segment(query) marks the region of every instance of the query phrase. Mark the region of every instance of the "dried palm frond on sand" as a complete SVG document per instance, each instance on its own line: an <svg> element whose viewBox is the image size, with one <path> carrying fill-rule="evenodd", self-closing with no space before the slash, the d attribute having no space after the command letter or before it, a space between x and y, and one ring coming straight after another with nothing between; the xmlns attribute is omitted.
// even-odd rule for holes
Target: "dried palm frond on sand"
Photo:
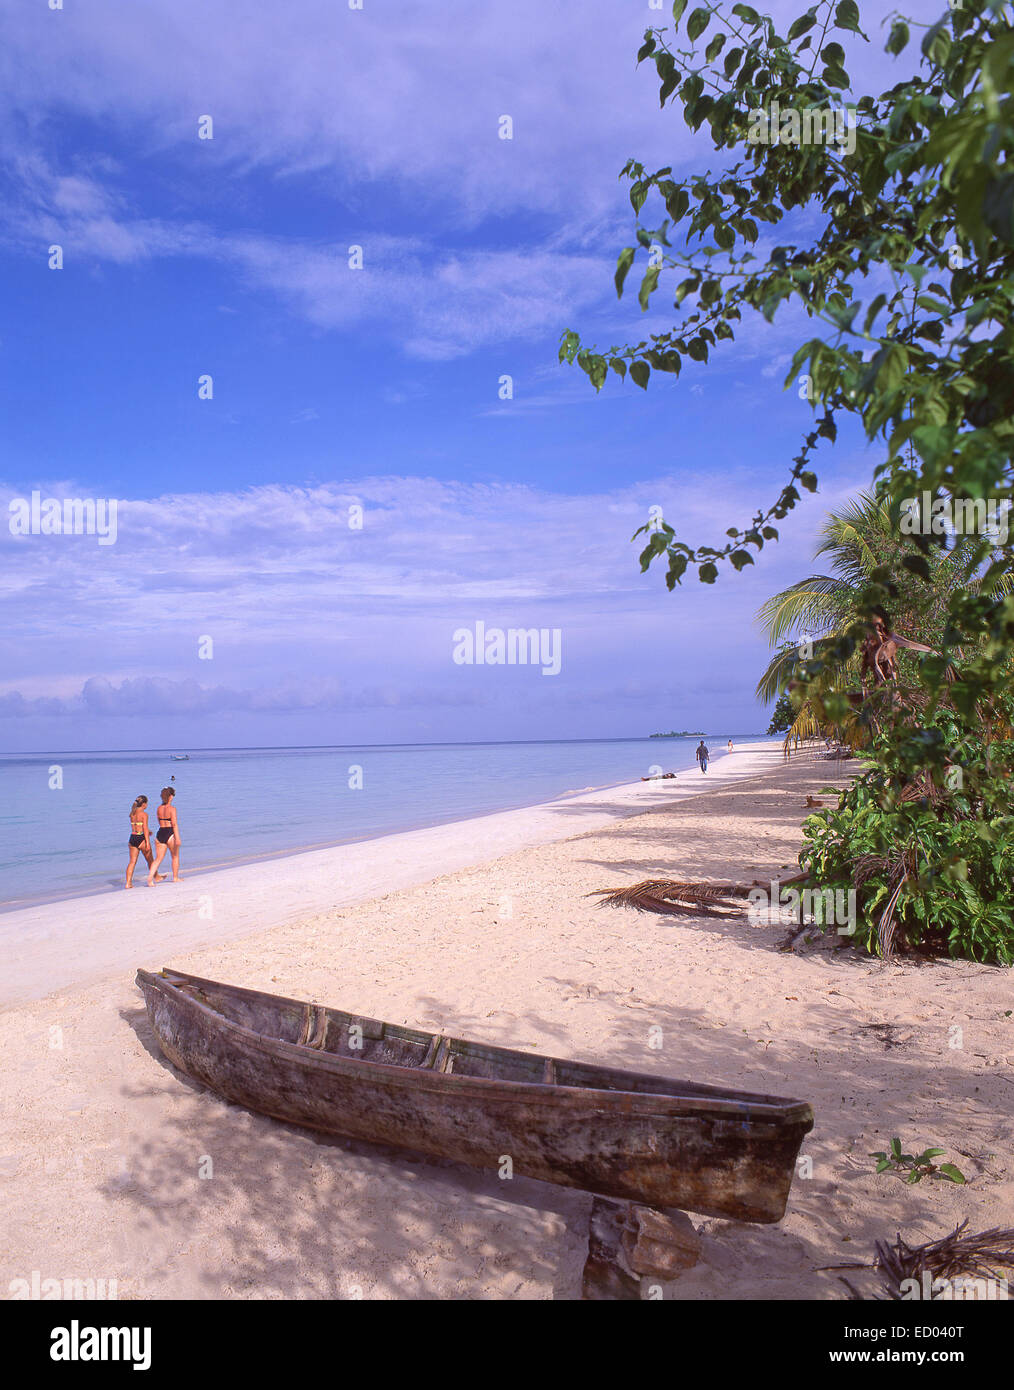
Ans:
<svg viewBox="0 0 1014 1390"><path fill-rule="evenodd" d="M748 897L753 888L759 886L770 887L757 881L749 885L701 883L668 879L651 879L620 888L595 890L587 895L600 897L599 906L626 907L663 914L674 914L722 917L730 910L741 910L740 900ZM784 880L786 884L798 881L802 876Z"/></svg>
<svg viewBox="0 0 1014 1390"><path fill-rule="evenodd" d="M915 1280L920 1292L925 1288L932 1289L934 1279L945 1279L951 1281L980 1278L995 1278L998 1269L1014 1269L1014 1228L995 1228L966 1236L967 1219L944 1238L918 1246L909 1246L898 1233L896 1243L876 1242L876 1259L869 1265L846 1265L825 1267L874 1269L879 1272L887 1300L903 1300L902 1283L907 1280ZM862 1299L861 1295L847 1279L841 1278L854 1299Z"/></svg>
<svg viewBox="0 0 1014 1390"><path fill-rule="evenodd" d="M663 914L721 916L725 914L717 910L719 906L728 909L734 905L726 900L732 897L746 896L746 890L740 895L737 885L717 885L685 882L663 879L642 881L623 888L595 890L587 895L600 897L599 906L626 907Z"/></svg>

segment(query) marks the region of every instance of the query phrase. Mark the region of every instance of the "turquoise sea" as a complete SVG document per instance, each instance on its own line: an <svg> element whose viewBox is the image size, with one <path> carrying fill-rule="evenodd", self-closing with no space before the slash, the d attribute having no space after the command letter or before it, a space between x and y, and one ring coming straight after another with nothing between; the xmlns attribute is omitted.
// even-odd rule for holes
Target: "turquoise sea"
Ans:
<svg viewBox="0 0 1014 1390"><path fill-rule="evenodd" d="M28 901L102 891L121 885L127 858L128 810L136 795L147 794L153 835L160 789L175 777L177 811L183 843L183 869L209 867L256 857L336 844L537 803L571 792L634 781L658 767L666 771L693 770L696 739L641 739L301 748L188 750L189 761L172 761L170 751L0 755L0 907L9 910ZM722 757L728 738L752 742L763 736L723 732L705 737L714 756Z"/></svg>

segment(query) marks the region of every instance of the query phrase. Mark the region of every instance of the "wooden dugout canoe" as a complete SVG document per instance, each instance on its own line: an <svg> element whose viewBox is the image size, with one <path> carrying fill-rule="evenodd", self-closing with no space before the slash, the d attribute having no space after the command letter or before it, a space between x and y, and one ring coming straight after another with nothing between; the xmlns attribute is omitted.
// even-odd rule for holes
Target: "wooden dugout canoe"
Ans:
<svg viewBox="0 0 1014 1390"><path fill-rule="evenodd" d="M509 1155L514 1173L634 1202L765 1223L783 1216L800 1144L814 1122L808 1103L546 1057L409 1029L317 1005L165 970L156 975L139 969L136 979L163 1054L179 1069L230 1101L299 1126L450 1159L495 1172Z"/></svg>

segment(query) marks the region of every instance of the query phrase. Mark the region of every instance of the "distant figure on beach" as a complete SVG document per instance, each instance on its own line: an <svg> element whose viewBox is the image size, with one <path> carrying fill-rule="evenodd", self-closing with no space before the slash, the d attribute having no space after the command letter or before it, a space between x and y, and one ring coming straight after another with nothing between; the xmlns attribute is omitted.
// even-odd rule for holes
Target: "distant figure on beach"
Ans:
<svg viewBox="0 0 1014 1390"><path fill-rule="evenodd" d="M696 751L696 757L699 763L702 774L706 772L710 754L702 739Z"/></svg>
<svg viewBox="0 0 1014 1390"><path fill-rule="evenodd" d="M161 790L161 804L157 811L159 826L156 838L158 846L154 862L149 869L148 886L154 886L157 879L165 877L157 872L168 849L171 855L173 882L179 882L179 852L181 842L178 829L177 813L173 801L176 789L170 786Z"/></svg>
<svg viewBox="0 0 1014 1390"><path fill-rule="evenodd" d="M727 749L728 747L728 752L733 752L733 742L731 738L728 741Z"/></svg>
<svg viewBox="0 0 1014 1390"><path fill-rule="evenodd" d="M141 795L136 798L129 811L130 833L128 842L129 852L129 861L127 866L125 888L130 889L133 885L133 876L139 853L143 855L150 869L154 860L150 846L150 834L146 809L148 801L147 796Z"/></svg>

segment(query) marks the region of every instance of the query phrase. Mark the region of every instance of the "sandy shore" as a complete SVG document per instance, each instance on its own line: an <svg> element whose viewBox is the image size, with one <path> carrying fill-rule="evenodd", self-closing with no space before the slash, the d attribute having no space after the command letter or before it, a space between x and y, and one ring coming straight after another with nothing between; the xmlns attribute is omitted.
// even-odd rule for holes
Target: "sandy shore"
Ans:
<svg viewBox="0 0 1014 1390"><path fill-rule="evenodd" d="M806 795L827 784L833 764L793 763L757 750L723 760L725 785L638 787L570 802L572 812L539 810L546 824L513 827L519 844L469 821L459 861L423 867L390 850L354 883L316 881L309 913L296 877L277 897L268 874L234 917L215 891L211 920L167 916L103 921L112 939L105 955L93 949L97 923L88 926L82 960L64 960L53 979L68 987L0 1014L4 1063L2 1183L7 1220L0 1258L0 1290L30 1277L115 1279L124 1298L575 1298L579 1293L590 1201L587 1195L301 1132L230 1106L181 1077L160 1056L132 981L134 967L164 965L333 1003L373 1016L564 1056L798 1097L811 1102L817 1119L784 1221L771 1228L693 1217L704 1238L701 1264L665 1289L673 1299L837 1298L845 1293L830 1265L870 1259L877 1238L933 1239L967 1216L973 1229L1013 1223L1014 985L1010 972L962 962L887 966L844 952L780 953L784 927L751 927L745 919L669 918L597 908L588 891L656 875L725 879L767 878L795 862ZM909 1146L941 1146L971 1181L967 1187L875 1175L868 1151L885 1148L894 1133ZM31 988L74 935L57 919L37 922L13 994ZM163 890L120 895L142 916ZM735 780L738 757L761 759L752 775ZM661 1051L647 1045L655 1027L663 1029ZM176 893L205 891L210 875Z"/></svg>
<svg viewBox="0 0 1014 1390"><path fill-rule="evenodd" d="M777 744L744 744L731 755L720 754L704 777L696 768L671 780L634 783L572 793L542 804L386 836L205 871L187 872L188 843L184 842L182 882L146 888L143 861L139 861L134 887L47 903L0 913L0 936L6 965L0 985L0 1008L42 997L66 986L99 980L159 953L170 956L312 916L397 889L406 888L513 851L570 837L579 829L597 829L656 805L673 803L756 773L779 760Z"/></svg>

